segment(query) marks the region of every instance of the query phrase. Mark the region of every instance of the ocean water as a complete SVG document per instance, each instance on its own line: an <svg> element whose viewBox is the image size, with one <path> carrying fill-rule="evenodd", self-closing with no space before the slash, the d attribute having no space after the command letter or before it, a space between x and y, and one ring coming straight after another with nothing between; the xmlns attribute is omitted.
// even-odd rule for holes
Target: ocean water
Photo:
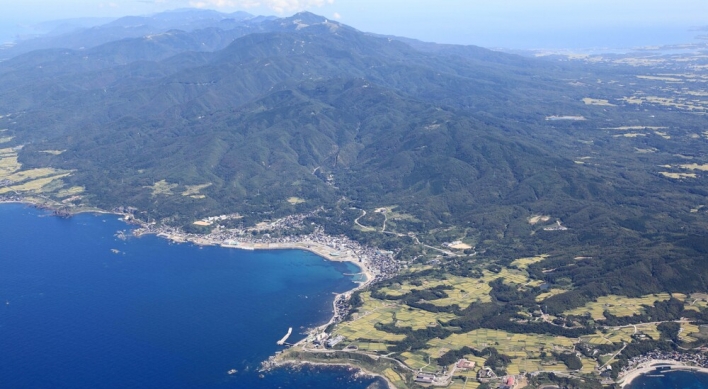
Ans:
<svg viewBox="0 0 708 389"><path fill-rule="evenodd" d="M649 374L640 376L633 380L630 385L624 387L624 389L703 389L708 388L708 374L677 370L668 372L653 372Z"/></svg>
<svg viewBox="0 0 708 389"><path fill-rule="evenodd" d="M332 294L350 289L355 285L347 274L359 272L355 265L329 262L309 252L293 250L273 251L251 251L173 244L153 236L118 240L114 233L130 228L112 215L79 215L69 219L61 219L19 204L0 204L0 388L335 388L358 389L382 385L381 381L373 378L357 378L349 369L333 368L278 369L260 376L257 370L260 363L281 348L275 343L293 326L292 342L301 339L306 328L326 322L331 315ZM226 374L231 368L239 371L233 375Z"/></svg>

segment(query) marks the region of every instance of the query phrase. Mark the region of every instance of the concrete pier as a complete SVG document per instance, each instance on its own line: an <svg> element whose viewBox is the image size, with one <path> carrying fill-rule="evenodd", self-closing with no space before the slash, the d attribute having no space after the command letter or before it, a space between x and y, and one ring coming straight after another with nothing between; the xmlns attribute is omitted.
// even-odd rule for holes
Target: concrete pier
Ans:
<svg viewBox="0 0 708 389"><path fill-rule="evenodd" d="M289 327L288 331L284 337L276 343L279 345L283 345L287 339L288 339L292 332L292 327Z"/></svg>

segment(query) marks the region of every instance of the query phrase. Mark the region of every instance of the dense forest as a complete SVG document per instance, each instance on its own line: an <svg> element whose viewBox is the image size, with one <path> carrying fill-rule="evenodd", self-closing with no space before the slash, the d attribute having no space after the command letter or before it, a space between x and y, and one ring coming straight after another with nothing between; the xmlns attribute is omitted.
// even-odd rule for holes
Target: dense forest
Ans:
<svg viewBox="0 0 708 389"><path fill-rule="evenodd" d="M627 60L597 63L520 56L473 47L434 44L364 33L308 12L285 18L255 18L245 14L188 19L146 19L139 24L120 20L87 32L31 40L0 52L0 195L51 198L63 207L132 208L136 218L204 233L215 227L194 226L195 219L235 213L241 226L311 211L305 226L322 226L329 235L346 235L358 242L392 252L410 268L425 267L423 271L405 273L371 287L371 297L430 313L455 316L424 329L377 322L377 330L405 336L387 349L395 353L424 349L430 340L484 328L519 334L539 334L576 338L594 333L601 327L690 318L705 321L702 310L689 311L675 298L659 301L634 315L618 316L606 311L602 320L563 314L607 295L635 297L664 292L692 293L708 291L708 203L708 134L705 127L706 93L697 81L706 65L705 57L638 66ZM519 287L499 278L488 281L490 301L466 301L462 304L442 305L435 302L451 297L451 286L425 287L420 279L455 277L478 279L505 269L520 269L514 259L547 255L523 268L535 286ZM675 325L665 324L653 346L669 349L679 343ZM508 357L492 349L463 351L487 355L489 367L503 373ZM58 178L50 183L30 180L21 171L54 171ZM571 387L596 387L596 383L546 376L547 380ZM583 367L575 354L558 353L554 356L573 370ZM387 294L386 288L406 283L418 286L402 295ZM452 349L437 360L443 365L464 354ZM637 345L625 348L622 361L643 350ZM452 241L464 242L463 249L447 249ZM531 320L550 313L552 321ZM355 295L353 309L363 302Z"/></svg>

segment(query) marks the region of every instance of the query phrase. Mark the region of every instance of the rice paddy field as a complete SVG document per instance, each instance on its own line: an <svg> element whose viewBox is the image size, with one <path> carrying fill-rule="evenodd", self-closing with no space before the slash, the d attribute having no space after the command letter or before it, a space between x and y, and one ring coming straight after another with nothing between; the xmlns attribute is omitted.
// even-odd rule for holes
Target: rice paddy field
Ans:
<svg viewBox="0 0 708 389"><path fill-rule="evenodd" d="M0 195L7 194L39 194L43 193L54 192L62 188L64 184L62 183L61 178L68 176L71 172L52 169L53 168L22 169L22 165L18 160L17 149L13 148L4 148L0 150L0 181L6 183L0 189Z"/></svg>
<svg viewBox="0 0 708 389"><path fill-rule="evenodd" d="M563 289L553 288L554 289L549 289L549 290L536 296L535 301L540 302L550 297L566 292L567 290Z"/></svg>
<svg viewBox="0 0 708 389"><path fill-rule="evenodd" d="M482 384L478 382L473 378L471 378L465 381L457 379L452 382L450 386L448 386L448 388L453 389L476 389Z"/></svg>
<svg viewBox="0 0 708 389"><path fill-rule="evenodd" d="M638 298L630 298L623 296L612 295L600 297L597 301L589 303L582 307L567 311L563 314L570 315L582 316L589 313L594 320L601 320L605 319L604 312L607 311L616 316L630 316L643 313L644 306L653 306L655 302L669 300L672 296L668 293L662 293L660 294L649 295ZM685 300L686 296L677 293L674 297Z"/></svg>
<svg viewBox="0 0 708 389"><path fill-rule="evenodd" d="M572 339L563 337L558 337L535 334L515 334L497 330L487 329L478 329L473 331L461 334L454 334L445 339L434 339L428 342L432 349L442 349L453 350L460 349L465 346L481 349L488 347L494 347L501 353L514 357L522 357L524 358L537 355L541 349L548 350L571 350L576 342Z"/></svg>
<svg viewBox="0 0 708 389"><path fill-rule="evenodd" d="M479 350L491 346L512 359L506 370L508 374L518 374L537 371L564 373L570 372L566 365L552 358L552 352L572 351L578 342L598 345L631 342L634 335L644 334L658 340L660 335L656 324L640 324L607 329L577 339L564 337L534 334L518 334L489 329L479 329L464 333L455 333L444 339L436 338L428 341L426 348L402 353L397 357L412 369L433 372L439 369L435 360L451 350L459 350L466 346ZM389 333L375 329L377 322L420 329L448 322L456 317L450 313L434 313L409 307L395 300L376 300L368 292L362 294L364 304L353 321L341 323L333 332L345 336L349 345L356 345L361 351L386 352L388 346L403 339L405 335ZM388 295L401 296L413 290L424 290L443 285L453 288L445 291L449 297L428 302L438 306L448 306L455 304L463 308L476 301L491 302L489 282L502 278L507 285L514 285L521 289L540 285L541 281L530 279L526 270L530 265L544 260L547 256L517 258L512 269L506 268L496 273L484 270L482 278L470 278L448 275L442 278L432 278L422 279L422 285L413 285L406 282L388 287L380 290ZM604 319L605 310L617 316L629 316L642 313L645 306L650 306L659 301L665 301L673 297L685 302L686 306L697 309L708 307L708 295L691 295L662 293L633 298L614 295L602 297L582 307L565 312L565 315L589 315L596 320ZM479 385L476 380L476 374L487 358L467 355L467 359L476 362L476 368L468 371L455 371L455 378L449 387L457 388L475 388ZM700 329L697 325L683 323L680 336L683 341L690 342L695 341ZM579 373L592 374L597 366L597 361L581 356L582 366ZM565 292L565 289L554 288L537 296L537 301ZM610 361L612 354L603 357ZM467 381L458 377L470 377Z"/></svg>
<svg viewBox="0 0 708 389"><path fill-rule="evenodd" d="M391 368L387 368L383 373L385 377L395 385L398 386L398 384L403 382L403 378Z"/></svg>
<svg viewBox="0 0 708 389"><path fill-rule="evenodd" d="M604 333L598 331L593 335L585 336L580 338L581 341L592 345L612 344L631 341L634 334L644 334L649 336L654 339L659 339L660 335L656 324L637 324L611 329Z"/></svg>
<svg viewBox="0 0 708 389"><path fill-rule="evenodd" d="M534 257L520 258L515 260L510 264L517 267L521 269L526 269L529 265L540 262L549 257L545 254L538 256Z"/></svg>
<svg viewBox="0 0 708 389"><path fill-rule="evenodd" d="M528 273L524 270L508 269L504 268L499 273L495 273L485 270L482 277L478 279L455 276L449 276L445 279L427 280L420 286L411 285L410 283L405 283L392 287L381 289L381 292L391 296L401 296L410 292L415 289L419 290L428 289L443 285L452 287L452 289L445 291L449 297L430 301L430 303L439 306L450 306L456 304L463 308L476 301L485 302L490 302L491 298L490 294L491 290L490 282L502 277L506 284L515 285L522 288L527 287L533 287L541 285L543 282L539 280L533 280L529 278Z"/></svg>
<svg viewBox="0 0 708 389"><path fill-rule="evenodd" d="M681 323L681 329L679 335L680 340L691 343L698 339L691 335L700 334L700 329L697 325L689 323Z"/></svg>

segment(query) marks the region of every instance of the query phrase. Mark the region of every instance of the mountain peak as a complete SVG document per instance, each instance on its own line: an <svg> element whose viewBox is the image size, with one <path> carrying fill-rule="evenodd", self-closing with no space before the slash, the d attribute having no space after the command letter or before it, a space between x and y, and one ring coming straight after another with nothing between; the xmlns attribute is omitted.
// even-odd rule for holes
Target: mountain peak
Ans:
<svg viewBox="0 0 708 389"><path fill-rule="evenodd" d="M328 21L326 18L307 11L303 11L295 14L289 18L285 18L284 20L299 20L304 23L313 24L319 24L324 23Z"/></svg>

